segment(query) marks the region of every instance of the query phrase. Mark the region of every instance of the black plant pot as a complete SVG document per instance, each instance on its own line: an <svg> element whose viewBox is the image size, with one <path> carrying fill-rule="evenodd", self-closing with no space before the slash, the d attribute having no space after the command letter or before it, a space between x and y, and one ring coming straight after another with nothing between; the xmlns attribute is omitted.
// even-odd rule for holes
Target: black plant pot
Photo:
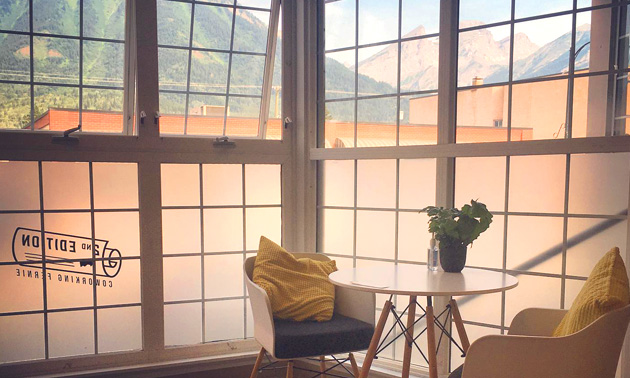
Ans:
<svg viewBox="0 0 630 378"><path fill-rule="evenodd" d="M445 272L449 272L458 273L462 271L465 265L466 259L467 247L460 244L455 244L453 245L440 246L440 263Z"/></svg>

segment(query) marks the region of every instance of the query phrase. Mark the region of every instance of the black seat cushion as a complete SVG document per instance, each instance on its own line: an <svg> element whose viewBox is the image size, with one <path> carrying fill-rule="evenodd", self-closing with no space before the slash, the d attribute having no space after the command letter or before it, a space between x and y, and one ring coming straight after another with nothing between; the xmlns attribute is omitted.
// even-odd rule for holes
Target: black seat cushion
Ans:
<svg viewBox="0 0 630 378"><path fill-rule="evenodd" d="M462 377L462 373L464 365L460 365L459 367L452 372L451 373L448 378L460 378Z"/></svg>
<svg viewBox="0 0 630 378"><path fill-rule="evenodd" d="M333 314L332 320L324 322L298 322L276 319L274 320L275 330L275 357L285 359L328 355L368 349L374 330L373 326L362 321L337 314Z"/></svg>

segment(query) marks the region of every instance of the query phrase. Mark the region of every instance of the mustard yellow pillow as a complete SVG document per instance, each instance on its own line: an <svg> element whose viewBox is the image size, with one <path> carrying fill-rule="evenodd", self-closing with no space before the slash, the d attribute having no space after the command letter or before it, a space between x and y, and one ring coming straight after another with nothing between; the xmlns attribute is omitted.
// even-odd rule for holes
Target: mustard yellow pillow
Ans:
<svg viewBox="0 0 630 378"><path fill-rule="evenodd" d="M614 247L597 263L571 307L560 323L554 331L553 336L567 336L584 328L601 316L611 311L625 306L630 303L630 288L625 266L618 248Z"/></svg>
<svg viewBox="0 0 630 378"><path fill-rule="evenodd" d="M273 314L275 318L299 321L311 320L320 321L329 321L332 317L334 308L335 292L334 285L328 281L328 275L337 270L335 261L318 261L306 258L297 259L283 248L265 237L261 237L253 272L253 281L265 290L270 300Z"/></svg>

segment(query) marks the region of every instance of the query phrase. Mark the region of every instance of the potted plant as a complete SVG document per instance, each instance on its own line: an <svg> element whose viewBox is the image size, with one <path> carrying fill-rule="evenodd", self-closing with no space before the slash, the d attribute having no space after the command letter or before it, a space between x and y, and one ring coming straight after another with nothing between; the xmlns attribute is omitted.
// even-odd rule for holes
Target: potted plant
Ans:
<svg viewBox="0 0 630 378"><path fill-rule="evenodd" d="M487 230L492 220L492 215L487 209L485 204L471 199L471 204L464 205L461 210L454 208L447 208L432 206L426 207L419 212L426 212L429 216L429 231L433 233L435 238L439 241L440 263L445 272L461 272L465 265L467 248L481 233Z"/></svg>

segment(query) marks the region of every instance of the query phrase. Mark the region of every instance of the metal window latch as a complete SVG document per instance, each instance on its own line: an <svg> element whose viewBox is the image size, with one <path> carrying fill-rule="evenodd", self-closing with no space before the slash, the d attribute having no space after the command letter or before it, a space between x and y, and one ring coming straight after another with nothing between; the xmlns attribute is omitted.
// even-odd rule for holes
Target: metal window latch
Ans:
<svg viewBox="0 0 630 378"><path fill-rule="evenodd" d="M291 118L289 117L285 117L284 122L284 129L288 129L292 124L293 122Z"/></svg>
<svg viewBox="0 0 630 378"><path fill-rule="evenodd" d="M215 140L213 144L214 146L227 147L233 147L235 146L235 142L234 141L230 141L228 136L221 136L223 137L219 137L215 138Z"/></svg>
<svg viewBox="0 0 630 378"><path fill-rule="evenodd" d="M52 141L52 143L57 144L78 144L79 140L79 138L70 135L73 133L77 131L81 131L83 127L79 124L78 126L64 131L62 136L53 136Z"/></svg>
<svg viewBox="0 0 630 378"><path fill-rule="evenodd" d="M140 123L143 124L144 124L144 121L146 117L146 112L142 110L141 112L140 110Z"/></svg>
<svg viewBox="0 0 630 378"><path fill-rule="evenodd" d="M157 125L158 125L159 120L160 116L160 113L157 111L156 110L154 117L154 124Z"/></svg>

